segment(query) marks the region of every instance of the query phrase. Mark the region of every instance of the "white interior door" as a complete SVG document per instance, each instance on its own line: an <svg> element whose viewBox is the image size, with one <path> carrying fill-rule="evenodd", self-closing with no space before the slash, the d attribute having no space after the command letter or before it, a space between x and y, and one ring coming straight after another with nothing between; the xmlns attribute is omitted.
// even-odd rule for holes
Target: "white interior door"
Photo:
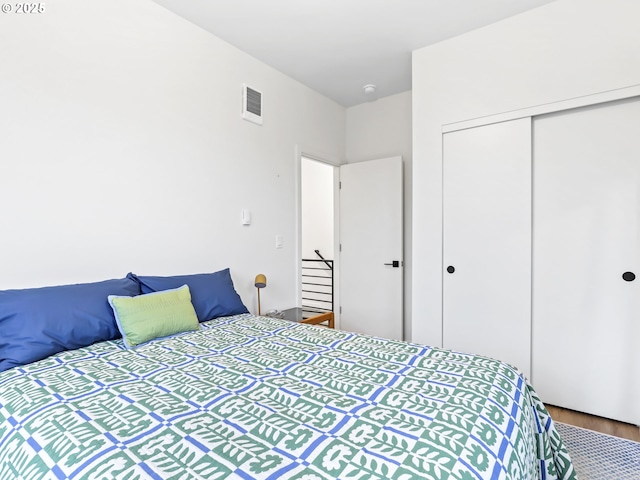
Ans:
<svg viewBox="0 0 640 480"><path fill-rule="evenodd" d="M630 100L539 117L534 120L534 249L533 384L543 401L576 410L640 425L640 280L626 281L622 274L640 273L640 100Z"/></svg>
<svg viewBox="0 0 640 480"><path fill-rule="evenodd" d="M340 329L398 340L403 339L403 181L401 156L383 159L347 164L340 167L340 300L341 306Z"/></svg>
<svg viewBox="0 0 640 480"><path fill-rule="evenodd" d="M531 118L525 118L443 134L443 145L443 346L449 349L484 355L510 363L529 376L530 371L531 305Z"/></svg>

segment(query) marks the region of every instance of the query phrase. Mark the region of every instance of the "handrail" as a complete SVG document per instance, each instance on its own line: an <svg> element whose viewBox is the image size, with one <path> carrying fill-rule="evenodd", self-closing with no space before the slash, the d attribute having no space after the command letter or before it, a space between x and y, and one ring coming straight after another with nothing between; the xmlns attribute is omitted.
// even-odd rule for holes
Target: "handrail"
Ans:
<svg viewBox="0 0 640 480"><path fill-rule="evenodd" d="M331 270L333 269L333 265L328 262L321 254L318 249L315 249L314 252L318 255Z"/></svg>

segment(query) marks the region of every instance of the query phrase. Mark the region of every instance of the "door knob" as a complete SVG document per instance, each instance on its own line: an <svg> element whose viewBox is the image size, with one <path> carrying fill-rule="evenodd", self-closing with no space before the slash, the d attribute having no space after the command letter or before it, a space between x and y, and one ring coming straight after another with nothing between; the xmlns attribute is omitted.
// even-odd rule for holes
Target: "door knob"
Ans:
<svg viewBox="0 0 640 480"><path fill-rule="evenodd" d="M389 266L393 266L391 267L398 268L400 266L400 262L398 261L393 261L390 263L386 263L383 265Z"/></svg>
<svg viewBox="0 0 640 480"><path fill-rule="evenodd" d="M628 282L634 281L636 277L634 273L632 272L624 272L622 276L623 280L627 281Z"/></svg>
<svg viewBox="0 0 640 480"><path fill-rule="evenodd" d="M448 266L446 270L447 270L447 272L451 274L455 272L455 268L452 266Z"/></svg>

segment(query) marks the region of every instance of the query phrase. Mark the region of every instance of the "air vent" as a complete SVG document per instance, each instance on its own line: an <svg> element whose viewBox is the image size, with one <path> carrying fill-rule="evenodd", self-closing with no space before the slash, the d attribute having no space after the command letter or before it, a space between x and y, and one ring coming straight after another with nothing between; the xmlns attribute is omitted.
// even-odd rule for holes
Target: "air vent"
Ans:
<svg viewBox="0 0 640 480"><path fill-rule="evenodd" d="M242 117L247 120L260 125L263 123L262 116L262 93L244 84L243 85L243 100Z"/></svg>

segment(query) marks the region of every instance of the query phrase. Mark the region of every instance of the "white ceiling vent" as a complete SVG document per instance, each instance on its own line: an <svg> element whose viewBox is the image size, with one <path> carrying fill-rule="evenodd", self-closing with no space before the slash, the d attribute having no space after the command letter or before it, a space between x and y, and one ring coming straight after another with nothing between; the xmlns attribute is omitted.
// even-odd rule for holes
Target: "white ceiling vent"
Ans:
<svg viewBox="0 0 640 480"><path fill-rule="evenodd" d="M247 120L260 125L263 123L262 116L262 93L244 84L243 85L243 98L242 117Z"/></svg>

